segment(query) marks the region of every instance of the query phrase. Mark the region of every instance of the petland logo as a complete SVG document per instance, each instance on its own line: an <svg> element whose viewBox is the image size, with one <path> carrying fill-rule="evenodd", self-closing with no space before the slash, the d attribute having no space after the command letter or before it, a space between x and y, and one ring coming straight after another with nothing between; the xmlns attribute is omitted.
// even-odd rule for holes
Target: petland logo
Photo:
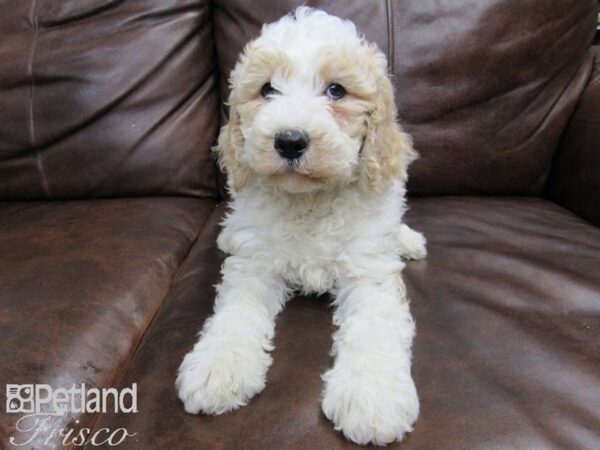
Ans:
<svg viewBox="0 0 600 450"><path fill-rule="evenodd" d="M49 416L62 416L69 413L74 414L105 413L109 412L130 414L138 412L137 403L137 384L133 383L130 387L119 390L114 388L88 388L85 384L73 385L69 388L61 388L53 389L49 384L6 384L6 412L23 414L16 423L17 436L10 436L11 445L18 446L32 445L41 441L46 445L56 440L61 440L64 447L79 446L89 444L95 446L103 445L116 446L137 433L129 433L125 428L119 428L112 431L106 428L102 428L94 432L88 428L78 428L79 420L75 421L75 427L54 429L49 430L45 425Z"/></svg>

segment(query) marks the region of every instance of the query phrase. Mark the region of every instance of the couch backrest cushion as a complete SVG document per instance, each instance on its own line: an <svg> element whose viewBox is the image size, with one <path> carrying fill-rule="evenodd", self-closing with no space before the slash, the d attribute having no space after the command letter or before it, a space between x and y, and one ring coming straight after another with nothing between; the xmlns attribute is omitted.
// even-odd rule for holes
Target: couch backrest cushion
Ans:
<svg viewBox="0 0 600 450"><path fill-rule="evenodd" d="M307 3L353 21L368 39L377 43L388 56L394 81L399 117L406 130L411 133L421 157L409 170L409 191L413 194L542 194L558 139L590 74L591 62L588 52L595 26L596 0L521 0L455 0L442 2L435 0L358 0L344 1L320 0ZM253 2L242 0L215 0L215 38L221 71L226 76L232 68L243 45L258 34L263 22L275 20L304 2L300 0L276 0ZM226 96L226 84L222 81L221 89Z"/></svg>
<svg viewBox="0 0 600 450"><path fill-rule="evenodd" d="M0 3L0 198L68 198L155 195L215 196L215 168L209 151L218 127L218 94L215 88L218 76L214 54L211 15L208 0L6 0Z"/></svg>

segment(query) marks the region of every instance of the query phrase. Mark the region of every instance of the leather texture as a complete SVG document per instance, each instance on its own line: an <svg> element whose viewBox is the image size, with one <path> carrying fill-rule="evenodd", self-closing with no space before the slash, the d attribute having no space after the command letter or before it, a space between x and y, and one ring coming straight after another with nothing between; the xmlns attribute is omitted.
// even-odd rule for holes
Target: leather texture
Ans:
<svg viewBox="0 0 600 450"><path fill-rule="evenodd" d="M414 195L437 194L506 194L539 195L543 193L553 156L561 134L589 77L593 61L587 52L595 31L597 0L550 0L541 7L537 0L469 0L441 3L437 0L377 1L364 2L357 0L347 2L294 0L251 2L240 0L216 0L214 13L217 55L223 76L221 86L223 98L227 95L225 81L245 43L258 35L262 23L271 21L305 3L352 20L370 41L376 42L388 57L401 122L412 136L421 158L410 167L409 192Z"/></svg>
<svg viewBox="0 0 600 450"><path fill-rule="evenodd" d="M580 215L595 225L600 226L600 47L593 47L594 61L594 70L585 90L579 101L577 108L564 133L549 182L548 191L550 198Z"/></svg>
<svg viewBox="0 0 600 450"><path fill-rule="evenodd" d="M600 392L596 388L600 382L600 230L550 202L532 198L445 197L412 199L407 223L428 236L428 259L409 263L404 273L417 325L413 371L423 410L414 430L403 443L389 446L401 449L473 449L506 448L593 449L600 439ZM172 385L181 359L197 339L196 333L212 310L214 291L211 286L217 281L223 256L214 245L223 208L217 208L179 273L171 291L120 382L125 386L138 381L140 414L101 415L95 429L122 427L139 434L128 443L127 449L167 448L188 449L263 449L267 448L308 449L357 448L339 436L320 412L319 399L322 382L320 376L332 362L329 353L333 329L328 297L292 299L278 319L273 360L266 389L246 406L233 413L216 417L186 415Z"/></svg>
<svg viewBox="0 0 600 450"><path fill-rule="evenodd" d="M62 0L4 0L0 7L0 199L52 199L152 195L191 195L199 197L216 197L215 168L208 149L215 139L218 123L218 93L215 88L218 77L213 47L211 13L207 0L148 0L132 1Z"/></svg>
<svg viewBox="0 0 600 450"><path fill-rule="evenodd" d="M169 290L173 276L195 240L213 206L212 201L180 198L150 198L60 202L0 202L0 381L0 403L3 409L0 415L0 448L11 448L8 437L15 436L17 444L32 436L16 432L15 425L21 414L5 414L5 385L11 383L23 384L38 383L51 385L54 389L84 383L89 387L110 387L119 379L129 359ZM44 431L73 425L78 419L81 427L91 425L93 417L69 414L44 418ZM62 448L55 439L45 444L47 433L43 433L24 448ZM31 423L24 423L20 429L30 428Z"/></svg>

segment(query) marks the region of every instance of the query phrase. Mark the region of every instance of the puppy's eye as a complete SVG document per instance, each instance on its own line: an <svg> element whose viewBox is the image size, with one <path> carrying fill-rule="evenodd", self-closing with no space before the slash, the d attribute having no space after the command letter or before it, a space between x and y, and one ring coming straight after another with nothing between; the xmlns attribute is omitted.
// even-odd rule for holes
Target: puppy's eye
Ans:
<svg viewBox="0 0 600 450"><path fill-rule="evenodd" d="M327 88L325 92L326 96L333 100L337 100L340 99L346 95L346 91L344 87L342 85L335 83L331 83Z"/></svg>
<svg viewBox="0 0 600 450"><path fill-rule="evenodd" d="M265 84L264 84L261 89L261 95L266 98L266 97L280 94L280 91L279 91L272 86L270 82Z"/></svg>

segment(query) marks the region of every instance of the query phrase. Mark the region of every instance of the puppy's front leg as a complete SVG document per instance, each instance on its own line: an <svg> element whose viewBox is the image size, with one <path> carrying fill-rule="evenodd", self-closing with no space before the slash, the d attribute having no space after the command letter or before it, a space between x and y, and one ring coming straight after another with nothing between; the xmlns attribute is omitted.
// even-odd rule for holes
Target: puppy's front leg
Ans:
<svg viewBox="0 0 600 450"><path fill-rule="evenodd" d="M323 377L325 384L322 405L324 413L347 438L359 444L373 443L377 445L384 445L393 441L402 439L405 433L410 431L419 411L419 402L410 371L411 363L411 346L415 328L410 312L403 282L398 273L380 281L355 279L342 281L336 301L337 309L334 315L334 323L340 327L334 336L333 353L335 357L335 364Z"/></svg>
<svg viewBox="0 0 600 450"><path fill-rule="evenodd" d="M185 357L180 367L176 384L178 394L188 413L219 414L233 410L244 405L265 386L267 371L272 362L271 355L275 315L281 310L287 297L287 290L283 280L263 267L258 267L255 261L231 255L225 262L223 269L223 281L218 287L213 316L206 321L199 340Z"/></svg>

